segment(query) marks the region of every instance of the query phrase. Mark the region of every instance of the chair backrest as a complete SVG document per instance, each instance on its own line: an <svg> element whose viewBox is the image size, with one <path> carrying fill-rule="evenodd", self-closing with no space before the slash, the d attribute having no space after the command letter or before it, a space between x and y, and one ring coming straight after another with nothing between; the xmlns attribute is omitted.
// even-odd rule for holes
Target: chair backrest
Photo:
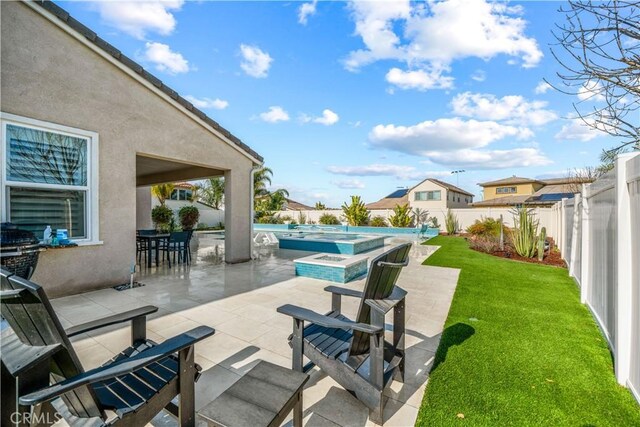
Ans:
<svg viewBox="0 0 640 427"><path fill-rule="evenodd" d="M139 229L141 230L137 230L137 235L144 236L154 235L158 233L155 229Z"/></svg>
<svg viewBox="0 0 640 427"><path fill-rule="evenodd" d="M383 253L372 260L370 266L358 312L355 322L371 324L371 310L369 305L365 304L365 299L386 299L392 292L402 268L394 266L384 265L383 263L390 263L401 264L407 262L410 249L412 243L406 243L395 247ZM370 335L358 331L354 331L352 340L349 351L349 356L355 356L369 352L370 344Z"/></svg>
<svg viewBox="0 0 640 427"><path fill-rule="evenodd" d="M182 231L180 232L171 232L170 237L170 242L175 243L187 243L190 237L191 232L187 231Z"/></svg>
<svg viewBox="0 0 640 427"><path fill-rule="evenodd" d="M2 295L1 312L13 331L24 345L33 346L60 345L61 349L52 356L50 367L50 379L53 384L85 372L68 338L43 289L38 285L14 275L4 269L0 269L0 282ZM82 418L95 417L105 418L105 414L100 408L93 390L88 386L83 386L61 396L71 414ZM3 352L2 358L10 357Z"/></svg>

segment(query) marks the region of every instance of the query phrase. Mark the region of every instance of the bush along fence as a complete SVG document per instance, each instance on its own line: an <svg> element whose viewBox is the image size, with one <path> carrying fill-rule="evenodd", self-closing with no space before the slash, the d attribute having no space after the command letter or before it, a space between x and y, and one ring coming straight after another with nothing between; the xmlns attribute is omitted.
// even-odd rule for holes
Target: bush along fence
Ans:
<svg viewBox="0 0 640 427"><path fill-rule="evenodd" d="M628 386L640 403L640 153L625 153L616 158L615 168L591 184L584 185L581 193L572 199L564 199L553 207L557 227L558 245L569 268L569 274L574 277L580 288L582 302L587 305L601 328L613 354L616 378L620 384Z"/></svg>

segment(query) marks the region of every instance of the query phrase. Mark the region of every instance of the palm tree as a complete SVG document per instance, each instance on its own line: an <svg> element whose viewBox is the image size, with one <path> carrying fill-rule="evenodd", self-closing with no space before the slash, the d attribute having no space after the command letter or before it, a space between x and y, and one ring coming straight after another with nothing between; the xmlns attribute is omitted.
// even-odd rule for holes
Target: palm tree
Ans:
<svg viewBox="0 0 640 427"><path fill-rule="evenodd" d="M316 202L315 205L315 210L326 210L326 207L324 203L320 202Z"/></svg>
<svg viewBox="0 0 640 427"><path fill-rule="evenodd" d="M414 219L417 226L420 226L427 221L429 212L428 210L419 208L414 208L412 211L412 215Z"/></svg>
<svg viewBox="0 0 640 427"><path fill-rule="evenodd" d="M263 196L269 193L267 189L267 184L271 185L271 177L273 176L273 172L270 168L266 167L262 167L254 173L254 196Z"/></svg>
<svg viewBox="0 0 640 427"><path fill-rule="evenodd" d="M270 201L269 204L269 210L277 211L283 209L284 205L287 201L287 197L290 195L286 189L278 189L268 195Z"/></svg>
<svg viewBox="0 0 640 427"><path fill-rule="evenodd" d="M201 192L200 198L206 203L210 205L215 209L219 209L221 204L224 199L224 178L218 177L213 178L208 178L205 182Z"/></svg>
<svg viewBox="0 0 640 427"><path fill-rule="evenodd" d="M161 205L164 206L167 199L170 199L175 187L171 182L167 184L161 184L155 185L151 187L152 194L156 197Z"/></svg>

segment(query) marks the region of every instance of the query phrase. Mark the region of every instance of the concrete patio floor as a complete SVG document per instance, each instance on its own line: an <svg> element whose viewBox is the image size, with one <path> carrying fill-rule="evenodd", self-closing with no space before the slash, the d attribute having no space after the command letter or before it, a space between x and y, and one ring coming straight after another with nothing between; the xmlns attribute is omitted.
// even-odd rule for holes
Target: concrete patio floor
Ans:
<svg viewBox="0 0 640 427"><path fill-rule="evenodd" d="M65 327L145 305L156 305L160 310L147 320L148 337L159 342L200 325L215 327L216 335L196 345L196 360L203 368L203 374L196 386L196 411L215 398L238 379L261 359L291 368L291 351L286 339L292 331L292 319L275 312L278 306L289 303L299 305L323 313L330 309L331 295L322 289L332 283L294 275L293 259L309 255L309 252L282 250L272 246L256 247L256 260L244 264L226 265L222 262L223 242L210 235L200 235L198 249L191 267L179 266L153 268L138 275L137 280L146 286L122 291L108 289L52 300L53 305ZM404 383L394 382L389 391L384 416L386 426L407 426L414 425L428 378L429 372L456 286L459 270L420 265L434 251L433 247L414 244L410 254L410 263L401 274L397 284L408 291L406 306L406 371ZM375 425L368 418L368 409L331 379L315 368L304 392L304 420L306 426L360 426ZM98 366L130 343L130 327L114 326L76 337L72 341L86 370ZM175 419L162 412L151 422L152 426L177 425ZM352 298L344 298L343 311L350 316L355 316L359 301ZM348 288L362 289L364 283L363 279L347 283ZM387 245L404 242L399 238L387 238ZM384 249L380 249L369 253L371 259Z"/></svg>

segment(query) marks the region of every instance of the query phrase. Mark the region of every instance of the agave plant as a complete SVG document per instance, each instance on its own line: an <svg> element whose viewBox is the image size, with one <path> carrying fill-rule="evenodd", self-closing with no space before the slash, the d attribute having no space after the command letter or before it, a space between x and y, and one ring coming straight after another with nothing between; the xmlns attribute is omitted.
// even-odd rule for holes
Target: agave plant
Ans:
<svg viewBox="0 0 640 427"><path fill-rule="evenodd" d="M410 214L410 208L408 204L403 205L396 205L393 210L394 210L394 214L388 218L390 223L393 227L409 227L411 224L412 218Z"/></svg>
<svg viewBox="0 0 640 427"><path fill-rule="evenodd" d="M533 209L529 209L523 206L512 210L514 225L513 229L511 231L512 240L515 251L521 256L528 258L533 258L536 254L538 239L538 230L539 220L535 219L534 213Z"/></svg>

